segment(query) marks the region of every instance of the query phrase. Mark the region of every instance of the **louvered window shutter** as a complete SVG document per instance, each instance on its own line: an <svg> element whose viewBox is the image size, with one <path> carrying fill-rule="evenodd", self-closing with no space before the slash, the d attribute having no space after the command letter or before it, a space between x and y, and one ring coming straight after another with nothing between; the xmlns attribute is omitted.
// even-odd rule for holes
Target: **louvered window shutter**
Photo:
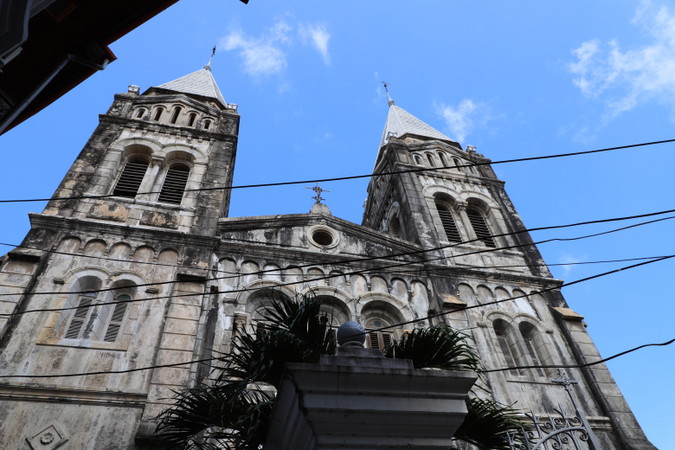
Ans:
<svg viewBox="0 0 675 450"><path fill-rule="evenodd" d="M495 242L491 235L490 231L483 215L481 212L474 208L467 208L466 212L473 229L478 240L484 244L489 247L496 247Z"/></svg>
<svg viewBox="0 0 675 450"><path fill-rule="evenodd" d="M113 312L104 337L104 342L114 342L116 341L124 320L124 318L128 303L117 303L114 308ZM121 294L114 299L117 301L122 301L129 300L132 298L127 294Z"/></svg>
<svg viewBox="0 0 675 450"><path fill-rule="evenodd" d="M142 182L148 167L148 162L141 159L129 160L125 166L114 190L112 195L133 198L135 197Z"/></svg>
<svg viewBox="0 0 675 450"><path fill-rule="evenodd" d="M168 170L159 197L159 202L177 204L181 203L182 199L189 175L190 169L186 164L173 164Z"/></svg>
<svg viewBox="0 0 675 450"><path fill-rule="evenodd" d="M94 297L90 296L81 296L77 308L71 320L65 335L65 339L77 339L83 337L82 334L84 330L85 323L90 312Z"/></svg>
<svg viewBox="0 0 675 450"><path fill-rule="evenodd" d="M436 206L447 240L451 242L462 242L460 235L452 214L448 207L442 203L437 202Z"/></svg>

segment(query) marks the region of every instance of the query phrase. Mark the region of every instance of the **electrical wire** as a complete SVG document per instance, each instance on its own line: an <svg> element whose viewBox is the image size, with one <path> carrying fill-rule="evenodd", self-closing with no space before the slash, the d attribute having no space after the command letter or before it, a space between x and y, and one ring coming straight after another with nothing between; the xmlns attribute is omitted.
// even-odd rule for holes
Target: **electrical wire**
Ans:
<svg viewBox="0 0 675 450"><path fill-rule="evenodd" d="M46 308L30 309L13 313L8 313L0 314L0 317L13 317L30 313L47 312L53 312L92 308L96 308L105 305L115 305L123 303L138 303L148 301L197 295L193 293L187 294L180 294L160 296L136 299L114 300L106 302L92 303L85 306L74 306L62 308ZM317 281L321 281L341 276L345 276L358 275L371 272L379 272L386 269L431 262L448 258L445 256L442 256L420 261L408 261L386 266L380 266L372 268L368 268L346 273L341 273L304 280L276 284L271 288L276 288ZM73 291L34 292L30 295L72 295L113 291L121 289L118 287L95 290ZM535 244L557 240L575 240L602 235L655 222L655 221L650 221L639 224L635 224L628 227L622 227L614 230L573 238L556 238L534 243ZM251 288L244 288L222 291L213 291L209 294L227 294L249 292ZM494 251L494 249L486 249L452 256L452 258ZM176 283L180 281L155 283L154 285L161 284ZM507 247L513 248L525 245L525 244ZM656 219L658 221L667 220L668 218ZM22 295L19 292L11 295ZM420 269L421 273L426 270Z"/></svg>
<svg viewBox="0 0 675 450"><path fill-rule="evenodd" d="M482 166L532 161L577 156L635 148L662 144L675 142L674 138L665 140L653 141L598 149L566 153L492 161L479 162L467 164L426 168L405 169L383 173L376 173L318 179L251 184L234 186L217 186L205 188L185 189L184 192L199 192L219 190L230 190L305 184L321 183L388 176L410 173L431 172L447 169ZM18 203L91 199L100 199L114 197L119 197L112 194L86 195L59 197L24 199L0 199L0 203ZM138 192L137 195L159 193L159 191L149 191L147 192Z"/></svg>
<svg viewBox="0 0 675 450"><path fill-rule="evenodd" d="M205 359L193 360L185 362L160 365L155 365L132 369L86 372L66 374L48 374L40 375L34 374L12 375L0 375L0 379L15 378L60 378L97 375L128 373L159 368L175 367L218 360L218 358L209 358ZM666 346L672 344L675 339L663 343L645 344L609 357L604 359L588 363L575 365L535 366L522 366L523 369L544 368L578 368L590 366L602 363L649 346ZM455 310L427 316L427 317L404 322L393 325L371 330L369 332L380 331L402 326L437 317L444 316L451 313L496 304L524 297L522 296L517 296L506 299L502 299L490 302L474 305L470 305L460 310ZM626 270L669 259L675 257L675 255L670 255L659 259L636 264L611 271L584 278L570 282L558 287L544 289L537 293L541 293L560 288L565 286L569 286ZM491 369L488 371L501 371L514 369L512 367L498 369Z"/></svg>
<svg viewBox="0 0 675 450"><path fill-rule="evenodd" d="M675 218L675 215L663 218L656 219L602 232L570 238L552 238L530 243L513 245L504 247L484 249L450 256L450 258L456 258L530 246L559 241L572 241L604 235L655 223ZM425 249L384 256L361 257L339 262L336 264L345 264L368 261L393 259L397 257L408 256L423 254L454 247L473 242L480 242L480 239L473 239L468 241L441 246L429 249ZM236 278L242 275L259 275L267 273L280 273L291 268L301 268L318 266L315 262L302 265L276 269L271 269L222 277L207 278L203 282L210 282ZM95 290L73 291L47 291L30 293L32 296L39 295L64 295L117 291L120 287L112 287ZM169 285L179 283L178 279L160 282L137 284L136 287L143 287ZM404 265L411 265L431 262L449 258L444 255L430 260L406 261ZM566 228L577 224L568 224L559 226L541 227L537 230L548 229ZM496 234L492 237L498 237L519 234L524 231ZM0 293L0 297L23 295L22 293ZM626 220L623 218L602 219L601 224L609 221ZM368 272L396 266L398 265L367 269ZM352 275L356 273L348 273L325 277L327 279L343 275ZM652 216L661 213L651 213L643 216ZM579 224L587 224L590 222L583 222ZM630 216L634 218L638 216Z"/></svg>

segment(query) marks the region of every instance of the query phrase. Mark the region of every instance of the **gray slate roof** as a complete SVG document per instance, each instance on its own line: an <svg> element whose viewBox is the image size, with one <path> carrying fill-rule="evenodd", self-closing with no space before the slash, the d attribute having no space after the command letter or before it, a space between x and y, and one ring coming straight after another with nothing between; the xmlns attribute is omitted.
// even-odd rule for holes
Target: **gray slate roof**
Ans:
<svg viewBox="0 0 675 450"><path fill-rule="evenodd" d="M387 142L390 136L395 136L400 137L406 134L410 134L444 141L457 142L430 126L411 114L392 103L390 106L388 115L380 145L381 148Z"/></svg>
<svg viewBox="0 0 675 450"><path fill-rule="evenodd" d="M161 85L158 88L170 90L187 94L192 94L215 99L219 101L224 108L227 104L212 74L209 65L197 71Z"/></svg>

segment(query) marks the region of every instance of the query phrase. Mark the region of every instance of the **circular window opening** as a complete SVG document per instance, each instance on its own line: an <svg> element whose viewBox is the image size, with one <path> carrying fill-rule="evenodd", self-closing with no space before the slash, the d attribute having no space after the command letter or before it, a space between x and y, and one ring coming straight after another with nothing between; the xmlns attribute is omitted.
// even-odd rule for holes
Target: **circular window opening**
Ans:
<svg viewBox="0 0 675 450"><path fill-rule="evenodd" d="M333 242L333 237L331 233L325 230L316 230L312 235L312 239L318 244L322 246L330 246Z"/></svg>

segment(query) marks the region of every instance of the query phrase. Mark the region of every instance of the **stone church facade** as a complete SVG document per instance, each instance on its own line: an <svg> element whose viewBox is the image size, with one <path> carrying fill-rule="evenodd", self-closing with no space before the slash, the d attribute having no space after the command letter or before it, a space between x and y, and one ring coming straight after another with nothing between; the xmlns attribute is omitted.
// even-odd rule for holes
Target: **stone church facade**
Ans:
<svg viewBox="0 0 675 450"><path fill-rule="evenodd" d="M377 348L410 329L444 322L470 335L486 368L507 368L479 380L477 394L542 416L553 415L556 407L571 403L564 389L550 381L559 374L551 369L525 369L521 366L574 365L601 359L578 314L570 310L519 217L487 158L457 143L391 102L361 226L335 217L319 202L306 214L229 218L228 210L232 183L239 123L236 105L225 101L208 67L142 93L134 86L116 98L42 213L30 215L31 228L22 245L0 259L0 375L13 375L0 379L0 449L152 449L153 418L171 403L173 392L206 379L209 366L188 361L206 360L227 349L233 334L253 328L269 296L307 294L317 297L335 325L354 319L370 330L404 323L396 328L371 332L366 343ZM578 382L571 389L603 449L652 449L604 364L566 372Z"/></svg>

